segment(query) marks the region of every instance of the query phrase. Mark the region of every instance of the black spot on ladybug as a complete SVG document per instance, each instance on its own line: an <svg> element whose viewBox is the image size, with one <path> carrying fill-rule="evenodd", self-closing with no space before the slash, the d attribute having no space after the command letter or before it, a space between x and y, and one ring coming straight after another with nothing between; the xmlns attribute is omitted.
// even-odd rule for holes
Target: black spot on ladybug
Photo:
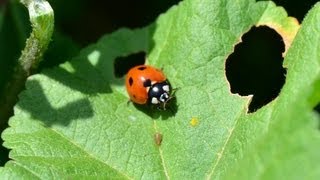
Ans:
<svg viewBox="0 0 320 180"><path fill-rule="evenodd" d="M133 80L131 76L129 79L129 85L132 86L133 82Z"/></svg>
<svg viewBox="0 0 320 180"><path fill-rule="evenodd" d="M144 87L150 87L151 85L151 80L150 79L146 79L143 84Z"/></svg>
<svg viewBox="0 0 320 180"><path fill-rule="evenodd" d="M137 69L142 71L146 69L148 67L144 66L142 66Z"/></svg>
<svg viewBox="0 0 320 180"><path fill-rule="evenodd" d="M134 95L133 94L133 98L136 99L136 96Z"/></svg>

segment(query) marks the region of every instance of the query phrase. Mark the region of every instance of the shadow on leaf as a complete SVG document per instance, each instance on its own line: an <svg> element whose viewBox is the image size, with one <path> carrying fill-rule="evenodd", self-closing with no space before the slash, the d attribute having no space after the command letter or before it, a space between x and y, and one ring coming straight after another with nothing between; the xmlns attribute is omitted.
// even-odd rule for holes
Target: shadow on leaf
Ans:
<svg viewBox="0 0 320 180"><path fill-rule="evenodd" d="M135 108L144 113L153 119L158 119L160 116L162 120L166 120L169 118L174 117L177 112L178 108L177 104L177 100L176 98L172 98L168 104L166 106L166 110L160 109L155 105L141 105L133 103L133 104L135 107Z"/></svg>
<svg viewBox="0 0 320 180"><path fill-rule="evenodd" d="M106 80L102 78L92 65L87 61L83 60L84 61L74 62L70 63L75 70L75 72L71 72L61 67L56 68L44 71L43 74L44 74L57 81L74 90L79 91L85 94L109 93L111 93L112 92L110 87Z"/></svg>
<svg viewBox="0 0 320 180"><path fill-rule="evenodd" d="M67 63L63 64L57 68L52 68L54 69L45 71L42 73L72 89L74 89L83 93L93 95L99 93L111 93L112 91L109 84L124 85L123 78L116 77L116 72L121 70L115 69L114 63L117 58L140 52L150 52L154 45L153 36L155 26L152 25L145 28L134 30L122 29L110 35L101 38L98 43L82 50L80 54ZM126 67L116 67L125 69Z"/></svg>
<svg viewBox="0 0 320 180"><path fill-rule="evenodd" d="M93 116L93 110L88 99L84 99L76 100L63 106L58 108L54 108L50 103L43 92L43 90L39 82L33 80L27 81L27 88L30 91L24 91L23 98L18 104L19 107L31 113L32 117L41 121L47 126L51 126L53 124L60 124L66 126L73 120L85 119Z"/></svg>

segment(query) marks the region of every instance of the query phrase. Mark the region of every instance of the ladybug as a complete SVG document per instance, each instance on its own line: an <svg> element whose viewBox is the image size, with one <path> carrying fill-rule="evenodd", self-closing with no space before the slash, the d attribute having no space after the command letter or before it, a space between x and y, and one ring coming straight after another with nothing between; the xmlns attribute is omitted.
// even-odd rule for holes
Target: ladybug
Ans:
<svg viewBox="0 0 320 180"><path fill-rule="evenodd" d="M163 108L165 111L165 106L172 97L170 93L171 87L166 77L163 72L159 69L146 65L139 65L130 69L126 77L126 88L132 102L143 105L148 104L156 105Z"/></svg>

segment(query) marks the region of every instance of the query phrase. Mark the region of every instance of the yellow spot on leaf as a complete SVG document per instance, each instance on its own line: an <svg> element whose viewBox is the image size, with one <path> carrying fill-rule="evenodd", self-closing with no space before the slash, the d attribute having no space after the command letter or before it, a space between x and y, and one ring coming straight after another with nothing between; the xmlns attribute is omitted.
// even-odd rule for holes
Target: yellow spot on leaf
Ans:
<svg viewBox="0 0 320 180"><path fill-rule="evenodd" d="M190 122L190 125L194 127L198 125L199 123L199 122L198 118L194 117L193 116Z"/></svg>

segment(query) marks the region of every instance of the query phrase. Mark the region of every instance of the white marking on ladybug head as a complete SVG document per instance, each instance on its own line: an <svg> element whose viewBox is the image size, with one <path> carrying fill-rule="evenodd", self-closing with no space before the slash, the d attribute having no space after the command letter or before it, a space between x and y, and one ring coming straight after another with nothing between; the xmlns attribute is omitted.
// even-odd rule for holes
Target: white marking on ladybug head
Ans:
<svg viewBox="0 0 320 180"><path fill-rule="evenodd" d="M164 93L160 96L159 100L162 102L166 102L166 101L169 97L170 96L166 93Z"/></svg>
<svg viewBox="0 0 320 180"><path fill-rule="evenodd" d="M157 92L159 91L158 87L154 87L153 86L152 91Z"/></svg>
<svg viewBox="0 0 320 180"><path fill-rule="evenodd" d="M159 99L161 102L165 102L165 100L163 94L162 94Z"/></svg>
<svg viewBox="0 0 320 180"><path fill-rule="evenodd" d="M169 89L169 85L164 85L162 88L164 91L169 92L170 88Z"/></svg>
<svg viewBox="0 0 320 180"><path fill-rule="evenodd" d="M154 97L151 99L151 103L154 104L159 104L159 102L157 98Z"/></svg>

